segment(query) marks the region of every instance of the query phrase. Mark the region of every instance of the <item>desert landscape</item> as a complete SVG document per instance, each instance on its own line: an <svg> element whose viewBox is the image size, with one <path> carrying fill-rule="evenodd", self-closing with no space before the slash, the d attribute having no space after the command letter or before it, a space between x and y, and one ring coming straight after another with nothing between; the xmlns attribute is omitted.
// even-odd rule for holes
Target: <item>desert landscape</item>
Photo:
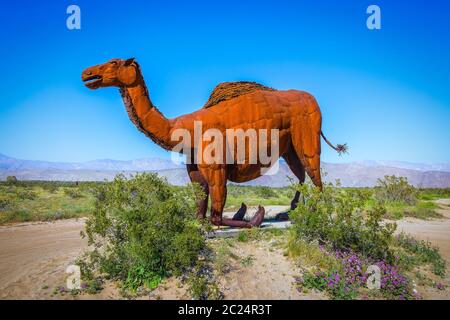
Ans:
<svg viewBox="0 0 450 320"><path fill-rule="evenodd" d="M83 253L92 250L86 238L81 237L93 209L94 201L89 190L92 183L78 184L67 182L31 182L4 183L1 201L13 190L24 199L14 215L4 203L1 211L3 222L0 228L0 299L191 299L193 295L184 277L166 277L153 289L143 287L131 295L116 281L102 280L101 289L95 292L86 290L72 292L66 288L67 267L78 262ZM266 220L256 235L250 231L221 229L206 241L212 252L211 263L219 295L214 298L227 299L331 299L330 294L316 289L305 289L299 282L311 264L310 257L294 256L288 247L292 231L291 224L274 220L278 213L289 210L288 202L293 191L288 188L276 188L248 186L230 186L226 216L231 218L243 199L250 205L245 218L250 219L257 209L256 205L262 203L267 211ZM390 204L384 218L386 222L393 222L397 224L396 235L405 233L417 239L429 242L430 246L438 248L444 262L447 266L450 259L450 195L446 189L424 189L419 192L418 201L414 206ZM444 265L444 273L437 277L426 265L419 263L417 267L409 271L414 288L422 299L450 299L448 267ZM35 215L24 215L24 204L36 210ZM52 216L48 211L54 210L54 206L44 207L55 201L60 207ZM368 299L367 294L361 293L357 299ZM39 199L44 199L44 203L39 203ZM420 250L429 250L425 247Z"/></svg>
<svg viewBox="0 0 450 320"><path fill-rule="evenodd" d="M238 314L279 318L282 312L293 313L310 306L315 314L323 309L298 300L319 300L336 314L342 305L344 316L359 315L353 307L328 301L393 301L450 300L450 130L450 54L449 1L378 1L371 4L353 0L285 1L130 1L79 0L68 3L25 1L2 1L1 42L9 46L0 52L2 67L0 106L0 303L12 305L12 312L27 310L25 299L45 308L44 300L86 313L73 305L96 299L95 310L121 311L130 314L125 308L97 307L101 300L117 300L107 304L161 308L165 314L182 317L223 316ZM413 303L398 303L414 314ZM53 307L43 315L62 315Z"/></svg>
<svg viewBox="0 0 450 320"><path fill-rule="evenodd" d="M79 236L84 227L85 218L64 220L52 222L28 223L0 227L0 299L123 299L117 287L110 282L100 294L62 295L57 288L64 287L67 276L65 270L87 247L87 242ZM251 265L243 265L237 261L232 262L231 269L221 281L225 299L327 299L326 295L319 292L302 293L298 290L295 279L300 276L302 270L283 254L283 249L274 245L274 239L252 243L238 243L232 247L233 252L240 257L251 257ZM424 220L408 218L397 221L399 229L439 247L441 253L448 265L450 261L450 199L437 200L442 218L434 220ZM190 295L177 279L170 279L155 290L138 299L189 299ZM424 299L450 299L450 289L440 290L421 286L420 290ZM448 269L442 282L448 287L450 282ZM236 281L238 274L242 276ZM253 277L257 273L257 280ZM276 207L275 212L281 208Z"/></svg>

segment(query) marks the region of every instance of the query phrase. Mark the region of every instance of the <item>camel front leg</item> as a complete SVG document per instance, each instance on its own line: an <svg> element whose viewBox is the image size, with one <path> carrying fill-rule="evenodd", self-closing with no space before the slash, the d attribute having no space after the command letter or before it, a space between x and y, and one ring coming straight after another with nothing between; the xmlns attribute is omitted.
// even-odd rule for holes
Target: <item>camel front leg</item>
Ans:
<svg viewBox="0 0 450 320"><path fill-rule="evenodd" d="M211 208L211 222L215 225L219 226L222 225L223 219L222 214L223 216L223 209L225 205L226 199L226 186L220 185L215 185L217 184L210 186Z"/></svg>
<svg viewBox="0 0 450 320"><path fill-rule="evenodd" d="M199 165L199 170L205 178L209 186L209 190L211 201L211 221L214 225L219 226L226 226L244 228L250 228L254 226L251 221L249 222L236 220L223 218L223 210L225 205L227 193L227 189L226 184L227 180L225 167L216 165L208 166L203 166Z"/></svg>
<svg viewBox="0 0 450 320"><path fill-rule="evenodd" d="M261 223L264 215L261 211L255 215L259 217L257 223L255 223L257 219L253 218L252 221L248 222L241 220L235 220L231 219L223 218L223 209L225 204L226 198L226 186L223 187L215 186L210 188L211 202L211 220L214 225L221 226L225 226L243 228L251 228L257 225L258 227Z"/></svg>
<svg viewBox="0 0 450 320"><path fill-rule="evenodd" d="M199 184L201 187L204 194L203 198L198 200L197 205L198 209L197 216L200 219L205 219L208 205L209 188L206 180L198 169L197 165L195 164L187 164L187 169L191 182L195 182Z"/></svg>

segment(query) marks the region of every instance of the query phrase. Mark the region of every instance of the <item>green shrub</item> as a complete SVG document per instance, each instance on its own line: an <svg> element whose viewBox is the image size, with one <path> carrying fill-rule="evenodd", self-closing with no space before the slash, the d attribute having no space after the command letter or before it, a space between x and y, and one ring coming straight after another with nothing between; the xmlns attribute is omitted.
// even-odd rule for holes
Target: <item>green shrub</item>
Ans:
<svg viewBox="0 0 450 320"><path fill-rule="evenodd" d="M203 271L198 272L194 273L190 276L188 280L189 286L189 291L194 299L201 300L219 300L223 298L223 297L216 282L211 280L207 273L212 271L202 269Z"/></svg>
<svg viewBox="0 0 450 320"><path fill-rule="evenodd" d="M29 190L25 188L19 188L16 193L18 198L21 200L35 200L37 197L37 193L32 190Z"/></svg>
<svg viewBox="0 0 450 320"><path fill-rule="evenodd" d="M435 218L442 218L442 215L435 210L439 208L434 202L419 201L415 207L411 211L407 211L405 212L405 216L409 216L425 220Z"/></svg>
<svg viewBox="0 0 450 320"><path fill-rule="evenodd" d="M350 300L355 299L358 293L357 288L352 286L348 286L345 282L345 278L340 277L338 270L331 270L327 273L321 272L314 273L306 271L303 275L301 285L309 289L315 289L319 291L324 291L328 292L332 299L339 300ZM330 283L331 281L333 281L331 286Z"/></svg>
<svg viewBox="0 0 450 320"><path fill-rule="evenodd" d="M441 256L439 252L438 248L432 246L430 242L428 242L421 240L417 240L410 236L404 233L402 233L397 237L397 241L400 246L410 253L415 255L415 258L419 260L419 262L431 264L433 273L444 278L446 270L446 262Z"/></svg>
<svg viewBox="0 0 450 320"><path fill-rule="evenodd" d="M441 214L435 210L439 208L435 203L421 200L420 200L414 205L407 205L403 203L396 202L386 203L385 205L387 212L385 218L397 220L406 217L413 217L418 219L422 219L426 220L436 218L442 218L442 214Z"/></svg>
<svg viewBox="0 0 450 320"><path fill-rule="evenodd" d="M255 259L256 258L252 255L248 255L250 256L247 256L243 258L241 258L241 262L242 266L247 267L248 267L252 266Z"/></svg>
<svg viewBox="0 0 450 320"><path fill-rule="evenodd" d="M0 211L6 211L10 209L14 206L14 202L10 199L5 197L0 197Z"/></svg>
<svg viewBox="0 0 450 320"><path fill-rule="evenodd" d="M450 188L428 188L424 189L420 189L418 193L418 195L419 199L424 200L434 200L444 198L450 198Z"/></svg>
<svg viewBox="0 0 450 320"><path fill-rule="evenodd" d="M296 209L290 214L293 225L294 237L300 240L315 241L340 249L351 250L372 258L391 259L392 255L390 248L396 226L395 224L382 224L382 220L386 210L382 206L377 205L365 211L365 202L363 198L353 192L349 192L344 189L337 188L330 184L324 185L323 192L309 184L296 186L302 196Z"/></svg>
<svg viewBox="0 0 450 320"><path fill-rule="evenodd" d="M345 188L345 191L353 198L365 203L370 202L370 201L373 197L373 193L374 193L372 188Z"/></svg>
<svg viewBox="0 0 450 320"><path fill-rule="evenodd" d="M237 241L242 242L248 242L249 240L249 236L248 232L244 231L240 231L237 237Z"/></svg>
<svg viewBox="0 0 450 320"><path fill-rule="evenodd" d="M272 188L264 186L244 186L229 184L227 187L227 200L225 208L225 211L233 211L240 207L241 203L245 203L247 206L268 205L285 205L290 203L294 195L292 188L288 187L280 188Z"/></svg>
<svg viewBox="0 0 450 320"><path fill-rule="evenodd" d="M245 229L240 231L237 237L237 241L242 242L246 242L258 240L262 239L264 232L266 231L258 228L253 228L251 229Z"/></svg>
<svg viewBox="0 0 450 320"><path fill-rule="evenodd" d="M18 180L15 176L8 176L6 179L6 183L9 185L13 185L17 184Z"/></svg>
<svg viewBox="0 0 450 320"><path fill-rule="evenodd" d="M46 191L50 193L56 193L54 192L58 191L59 187L57 183L49 182L45 183L42 183L41 187Z"/></svg>
<svg viewBox="0 0 450 320"><path fill-rule="evenodd" d="M277 195L275 191L271 188L266 186L258 186L256 187L255 188L255 194L259 197L264 198L268 198L277 197Z"/></svg>
<svg viewBox="0 0 450 320"><path fill-rule="evenodd" d="M410 205L414 205L417 201L418 193L414 186L410 185L406 177L398 177L394 176L386 176L382 179L378 179L378 183L375 189L375 198L382 203L388 203L397 202L406 204Z"/></svg>
<svg viewBox="0 0 450 320"><path fill-rule="evenodd" d="M200 252L205 246L205 226L195 218L196 204L200 191L198 187L191 186L183 188L178 188L170 185L155 174L137 174L132 179L127 179L122 175L117 176L113 182L98 185L96 191L96 203L94 212L86 224L86 232L90 244L94 244L95 251L88 256L90 266L111 278L122 283L124 287L133 291L142 286L153 288L165 277L171 275L179 275L195 265Z"/></svg>
<svg viewBox="0 0 450 320"><path fill-rule="evenodd" d="M64 194L68 196L73 199L75 199L83 197L83 195L80 190L76 187L67 187L69 188L64 188Z"/></svg>
<svg viewBox="0 0 450 320"><path fill-rule="evenodd" d="M24 209L18 209L13 213L14 221L23 222L31 221L32 220L32 216L30 212L28 210ZM10 220L12 220L11 217Z"/></svg>

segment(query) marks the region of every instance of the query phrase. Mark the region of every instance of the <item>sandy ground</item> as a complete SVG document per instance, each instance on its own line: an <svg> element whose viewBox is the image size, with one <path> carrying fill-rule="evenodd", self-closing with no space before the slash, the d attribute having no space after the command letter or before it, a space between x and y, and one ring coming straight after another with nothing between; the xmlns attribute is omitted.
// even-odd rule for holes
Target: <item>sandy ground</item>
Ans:
<svg viewBox="0 0 450 320"><path fill-rule="evenodd" d="M422 240L429 241L439 247L441 253L448 263L450 262L450 199L440 199L435 202L441 207L437 211L443 215L443 219L423 220L412 218L407 218L397 222L397 230L412 234L417 238Z"/></svg>
<svg viewBox="0 0 450 320"><path fill-rule="evenodd" d="M430 220L423 220L412 218L407 218L397 221L397 232L403 231L412 235L414 235L415 238L431 242L433 245L438 247L442 257L446 260L447 266L446 279L440 279L428 272L428 276L450 287L450 271L448 267L450 264L450 199L441 199L434 202L441 208L436 211L442 214L443 218ZM450 290L441 291L431 288L422 288L421 293L424 299L441 299L450 300Z"/></svg>
<svg viewBox="0 0 450 320"><path fill-rule="evenodd" d="M30 223L11 226L0 226L0 298L48 298L56 286L64 285L65 269L82 251L87 245L87 241L81 239L80 232L84 225L84 220L62 220L57 222L47 223ZM49 289L41 289L46 286Z"/></svg>
<svg viewBox="0 0 450 320"><path fill-rule="evenodd" d="M255 243L237 243L230 249L236 258L232 258L228 259L228 265L224 270L218 284L220 290L223 294L225 300L260 299L306 300L319 299L328 299L325 295L319 292L300 293L295 286L296 279L294 278L300 274L300 270L289 260L283 255L283 250L275 248L274 244L268 240L255 245ZM186 289L177 279L169 279L151 293L148 298L153 299L189 299L191 298ZM246 264L242 262L246 259L250 259L252 263Z"/></svg>
<svg viewBox="0 0 450 320"><path fill-rule="evenodd" d="M240 258L231 262L231 270L223 276L220 282L221 291L224 293L225 299L270 299L297 300L326 299L324 294L317 292L302 293L297 290L294 279L300 275L300 270L288 259L283 254L284 250L276 247L269 241L265 241L257 244L253 243L239 243L234 246L233 252ZM247 257L251 257L252 261L251 265L244 265L241 260Z"/></svg>
<svg viewBox="0 0 450 320"><path fill-rule="evenodd" d="M93 296L86 295L73 297L69 295L53 295L55 287L64 286L66 277L65 270L87 247L87 242L79 237L84 225L84 219L78 220L65 220L48 223L31 223L9 226L0 226L0 299L102 299L121 298L116 287L109 283L101 293ZM219 285L226 299L325 299L324 295L316 293L301 294L297 291L294 283L299 271L295 265L283 255L283 251L268 241L255 245L251 243L242 243L232 249L237 256L243 258L251 256L252 264L244 265L239 259L230 263L230 269L222 278ZM450 263L450 206L450 198L437 201L441 206L441 212L445 218L427 221L409 218L398 222L398 228L439 246L445 259ZM143 299L190 299L185 287L181 285L177 279L169 279ZM449 298L447 289L443 295L437 296L435 292L425 293L424 298ZM285 209L285 207L266 208L269 217Z"/></svg>

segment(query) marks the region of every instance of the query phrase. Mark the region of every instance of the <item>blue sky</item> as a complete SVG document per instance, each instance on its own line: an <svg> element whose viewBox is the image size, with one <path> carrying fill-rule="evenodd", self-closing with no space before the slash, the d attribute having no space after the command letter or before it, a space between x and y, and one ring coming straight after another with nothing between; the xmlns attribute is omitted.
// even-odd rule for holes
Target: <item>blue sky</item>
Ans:
<svg viewBox="0 0 450 320"><path fill-rule="evenodd" d="M315 95L322 109L324 133L335 143L348 142L351 154L340 158L324 144L323 161L333 162L365 160L398 160L414 162L450 162L450 89L450 46L450 1L381 1L377 0L303 1L138 1L83 1L4 1L0 5L1 74L0 81L0 153L19 158L58 161L84 161L103 158L130 159L145 157L169 157L168 153L161 149L139 132L128 119L116 88L91 91L85 88L80 79L80 73L86 67L117 57L121 58L136 57L142 68L153 101L168 118L194 111L203 105L213 87L221 81L246 80L257 81L276 88L305 90ZM366 8L371 4L380 5L382 17L382 29L370 31L366 26ZM81 7L81 30L66 29L66 9L72 3Z"/></svg>

